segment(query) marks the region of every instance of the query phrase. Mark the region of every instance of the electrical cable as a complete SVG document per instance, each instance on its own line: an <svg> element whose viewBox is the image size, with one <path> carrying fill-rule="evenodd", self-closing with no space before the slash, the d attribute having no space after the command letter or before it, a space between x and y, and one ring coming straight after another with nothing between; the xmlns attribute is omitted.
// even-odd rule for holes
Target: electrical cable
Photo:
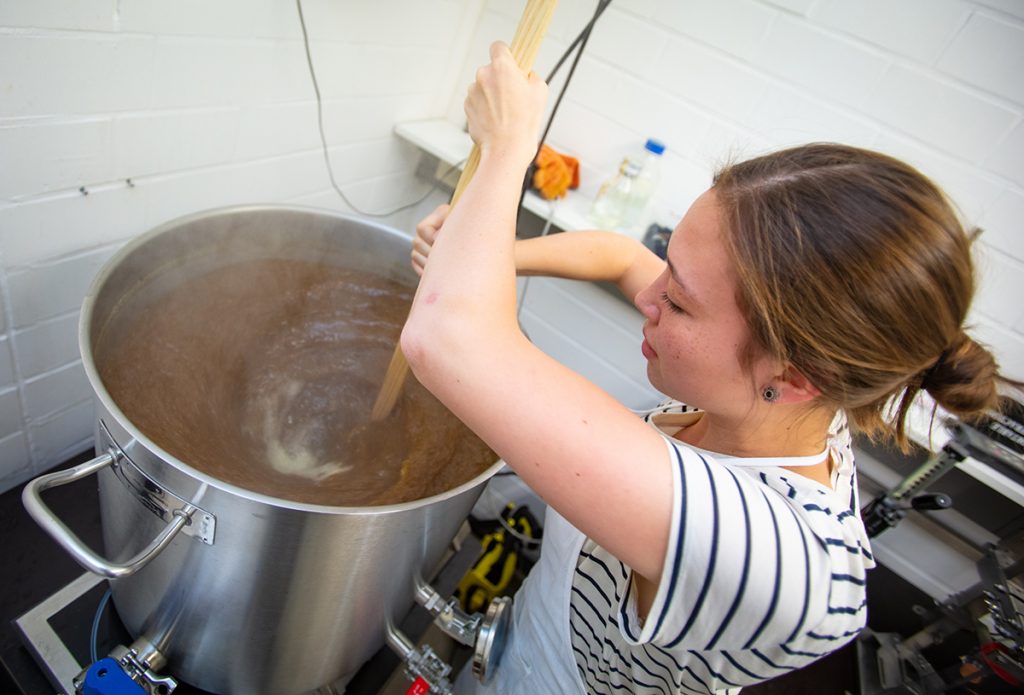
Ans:
<svg viewBox="0 0 1024 695"><path fill-rule="evenodd" d="M324 129L322 98L315 72L312 59L308 35L302 7L302 0L296 0L303 41L307 63L316 98L317 108L318 128L325 164L331 185L347 206L359 214L369 217L387 217L402 211L415 207L424 201L438 188L441 181L465 163L466 159L453 165L442 176L436 177L429 189L421 196L412 202L403 204L385 212L370 212L361 209L350 200L338 185L334 175Z"/></svg>
<svg viewBox="0 0 1024 695"><path fill-rule="evenodd" d="M303 43L308 67L317 103L318 130L325 164L332 187L348 207L360 214L370 217L386 217L418 205L439 187L441 181L464 164L466 160L454 164L441 177L436 177L434 182L424 194L412 202L401 205L387 211L375 213L362 210L352 203L337 183L333 171L323 123L323 111L322 98L315 72L301 0L296 0L296 4L303 38ZM596 21L610 4L612 0L599 0L595 13L589 22L556 62L546 81L550 82L575 48L580 47L566 80L561 90L550 115L538 146L538 154L552 123L553 119ZM524 182L523 193L528 189ZM520 207L523 199L521 194Z"/></svg>
<svg viewBox="0 0 1024 695"><path fill-rule="evenodd" d="M99 602L92 624L90 636L90 655L91 663L94 664L99 660L97 655L98 645L98 633L100 620L107 603L111 596L111 589L108 588Z"/></svg>
<svg viewBox="0 0 1024 695"><path fill-rule="evenodd" d="M548 76L546 82L550 83L573 50L579 48L575 55L568 74L559 92L540 139L534 159L535 162L545 142L556 114L573 76L590 36L592 30L597 21L610 4L612 0L599 0L593 16L584 28L558 60ZM521 212L533 173L532 165L528 170L522 186L517 215ZM532 277L527 277L524 281L517 312L518 321L525 305L525 299L531 283ZM555 212L555 205L553 200L549 215L539 237L543 237L547 235L552 225ZM520 323L520 327L529 340L529 336Z"/></svg>
<svg viewBox="0 0 1024 695"><path fill-rule="evenodd" d="M302 42L306 55L306 63L309 68L309 77L313 84L313 91L316 96L316 124L324 153L324 162L332 186L347 206L359 214L369 217L387 217L403 210L414 208L427 199L438 186L439 182L464 164L465 159L435 179L433 185L416 201L402 205L383 213L366 212L353 205L335 179L324 127L324 103L313 66L313 59L309 47L309 35L306 29L306 21L302 11L302 0L294 0L299 13L299 24L302 29ZM553 106L537 147L537 154L539 155L553 123L559 107L575 72L597 21L611 3L611 0L598 0L594 14L580 33L572 41L555 63L546 81L550 84L573 50L577 51ZM530 544L537 544L537 539L524 536L509 525L498 514L498 520L509 533ZM518 210L521 210L532 172L531 168L527 173L520 192ZM522 311L529 285L530 277L525 278L516 318ZM550 213L540 235L545 236L550 230L555 214L555 207L553 202ZM517 475L513 472L498 475Z"/></svg>

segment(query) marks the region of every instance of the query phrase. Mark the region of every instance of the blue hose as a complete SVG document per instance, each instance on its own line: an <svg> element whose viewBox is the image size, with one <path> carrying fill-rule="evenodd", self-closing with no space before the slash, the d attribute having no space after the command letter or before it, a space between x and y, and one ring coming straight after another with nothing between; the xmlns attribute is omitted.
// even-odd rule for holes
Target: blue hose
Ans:
<svg viewBox="0 0 1024 695"><path fill-rule="evenodd" d="M98 632L100 620L107 603L111 596L111 590L108 588L101 599L98 605L92 624L90 640L90 655L91 663L98 662L97 651Z"/></svg>

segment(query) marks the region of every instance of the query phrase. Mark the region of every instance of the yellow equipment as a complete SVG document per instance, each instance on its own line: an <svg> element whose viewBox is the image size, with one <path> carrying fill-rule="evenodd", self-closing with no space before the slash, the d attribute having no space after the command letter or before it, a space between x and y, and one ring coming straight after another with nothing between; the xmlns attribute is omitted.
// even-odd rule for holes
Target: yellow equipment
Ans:
<svg viewBox="0 0 1024 695"><path fill-rule="evenodd" d="M516 508L510 502L501 513L502 521L482 522L471 519L470 523L478 534L483 533L481 554L460 581L455 593L466 613L484 612L494 597L509 594L508 588L524 560L522 550L527 546L533 547L540 543L541 527L525 505ZM508 528L512 529L515 533L509 532Z"/></svg>

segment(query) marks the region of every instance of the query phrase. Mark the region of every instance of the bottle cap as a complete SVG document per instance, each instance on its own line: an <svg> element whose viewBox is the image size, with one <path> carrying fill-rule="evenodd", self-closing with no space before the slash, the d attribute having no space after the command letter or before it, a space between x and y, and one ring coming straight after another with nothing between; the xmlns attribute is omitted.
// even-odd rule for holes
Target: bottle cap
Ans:
<svg viewBox="0 0 1024 695"><path fill-rule="evenodd" d="M662 142L655 139L648 139L645 145L645 149L657 155L662 155L665 149L665 146Z"/></svg>

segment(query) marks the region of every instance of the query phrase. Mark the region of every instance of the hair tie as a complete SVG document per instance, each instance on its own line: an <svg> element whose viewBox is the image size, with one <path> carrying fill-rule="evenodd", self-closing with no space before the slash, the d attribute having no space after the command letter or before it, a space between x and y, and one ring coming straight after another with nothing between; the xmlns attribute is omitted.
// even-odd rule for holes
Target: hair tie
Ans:
<svg viewBox="0 0 1024 695"><path fill-rule="evenodd" d="M943 350L931 365L922 371L920 381L922 388L926 388L927 385L932 379L940 367L944 365L950 354L951 350L948 348Z"/></svg>

